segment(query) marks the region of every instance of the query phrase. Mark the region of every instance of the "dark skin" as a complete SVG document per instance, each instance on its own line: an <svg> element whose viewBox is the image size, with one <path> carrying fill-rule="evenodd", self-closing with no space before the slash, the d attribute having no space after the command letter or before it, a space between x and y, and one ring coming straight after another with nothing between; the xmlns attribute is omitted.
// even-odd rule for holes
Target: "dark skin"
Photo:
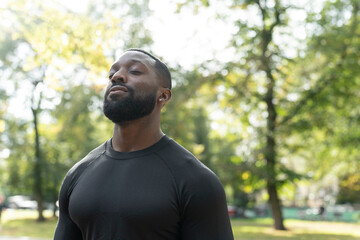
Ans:
<svg viewBox="0 0 360 240"><path fill-rule="evenodd" d="M130 152L144 149L158 142L164 134L160 129L161 110L164 106L171 98L171 90L160 85L160 77L156 72L155 67L155 60L143 53L134 51L127 51L111 66L109 73L109 81L106 90L109 90L113 84L120 80L126 86L132 87L135 91L135 95L140 95L146 93L152 89L156 88L156 102L153 111L147 116L134 120L115 124L113 132L112 145L115 150L121 152ZM111 101L115 101L127 95L128 93L125 88L113 88L107 98Z"/></svg>

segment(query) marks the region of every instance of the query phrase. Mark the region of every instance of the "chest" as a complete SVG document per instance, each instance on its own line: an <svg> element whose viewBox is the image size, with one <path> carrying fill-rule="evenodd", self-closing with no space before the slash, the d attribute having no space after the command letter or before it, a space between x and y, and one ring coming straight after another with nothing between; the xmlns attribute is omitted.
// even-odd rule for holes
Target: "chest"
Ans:
<svg viewBox="0 0 360 240"><path fill-rule="evenodd" d="M99 230L103 229L112 228L108 231L126 231L147 228L161 231L161 229L175 229L179 221L179 206L177 197L176 186L170 173L166 167L160 162L156 160L142 159L131 161L121 161L101 159L87 168L79 178L70 196L69 207L70 216L73 220L81 229L86 230L95 228Z"/></svg>

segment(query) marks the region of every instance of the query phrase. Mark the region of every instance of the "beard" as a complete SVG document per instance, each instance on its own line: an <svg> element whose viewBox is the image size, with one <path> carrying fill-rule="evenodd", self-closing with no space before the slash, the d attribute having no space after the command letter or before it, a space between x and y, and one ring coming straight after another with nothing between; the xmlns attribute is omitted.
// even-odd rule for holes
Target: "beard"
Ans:
<svg viewBox="0 0 360 240"><path fill-rule="evenodd" d="M147 93L139 91L140 95L136 96L132 88L127 87L128 91L126 96L119 96L115 94L111 96L109 101L109 97L110 90L106 91L104 98L103 109L104 115L114 123L122 123L138 119L146 116L150 114L154 109L156 101L156 89L153 89Z"/></svg>

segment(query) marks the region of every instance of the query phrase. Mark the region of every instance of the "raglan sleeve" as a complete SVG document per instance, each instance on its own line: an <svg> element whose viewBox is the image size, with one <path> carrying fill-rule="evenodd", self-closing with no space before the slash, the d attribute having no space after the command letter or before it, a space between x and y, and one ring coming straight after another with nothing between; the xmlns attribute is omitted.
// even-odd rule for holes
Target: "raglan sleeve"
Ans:
<svg viewBox="0 0 360 240"><path fill-rule="evenodd" d="M193 173L190 179L186 184L182 190L183 192L183 206L181 222L181 240L233 240L234 238L228 213L225 193L222 184L216 175L209 170L204 168L199 172Z"/></svg>
<svg viewBox="0 0 360 240"><path fill-rule="evenodd" d="M59 196L59 217L54 236L54 240L82 240L82 235L80 230L70 217L68 208L69 206L69 198L70 192L73 177L69 172L65 177L61 186Z"/></svg>

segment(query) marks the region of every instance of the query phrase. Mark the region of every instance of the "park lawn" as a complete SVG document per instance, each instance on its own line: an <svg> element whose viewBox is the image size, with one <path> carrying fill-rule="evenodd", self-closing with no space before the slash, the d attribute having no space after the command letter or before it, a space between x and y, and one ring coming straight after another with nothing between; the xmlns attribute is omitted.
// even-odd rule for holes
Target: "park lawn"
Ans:
<svg viewBox="0 0 360 240"><path fill-rule="evenodd" d="M236 240L360 240L360 224L350 223L313 221L293 220L286 220L285 224L288 229L287 231L277 231L272 228L272 219L231 219L234 235ZM3 213L2 226L2 231L0 232L0 236L19 236L38 237L46 239L52 239L57 220L57 218L52 218L50 210L44 214L48 219L44 222L40 223L35 220L37 216L36 211L26 210L13 210L9 209Z"/></svg>
<svg viewBox="0 0 360 240"><path fill-rule="evenodd" d="M0 236L8 236L19 237L23 236L32 237L36 237L52 239L57 221L57 218L51 217L52 215L51 211L44 211L44 215L46 218L46 222L37 222L36 220L37 216L37 212L33 210L19 210L7 209L3 214L1 223L2 227L0 234Z"/></svg>
<svg viewBox="0 0 360 240"><path fill-rule="evenodd" d="M285 221L284 223L287 228L287 231L274 230L272 227L272 219L232 219L232 224L235 240L301 240L360 240L360 224L337 222L313 221L294 220L290 219Z"/></svg>

